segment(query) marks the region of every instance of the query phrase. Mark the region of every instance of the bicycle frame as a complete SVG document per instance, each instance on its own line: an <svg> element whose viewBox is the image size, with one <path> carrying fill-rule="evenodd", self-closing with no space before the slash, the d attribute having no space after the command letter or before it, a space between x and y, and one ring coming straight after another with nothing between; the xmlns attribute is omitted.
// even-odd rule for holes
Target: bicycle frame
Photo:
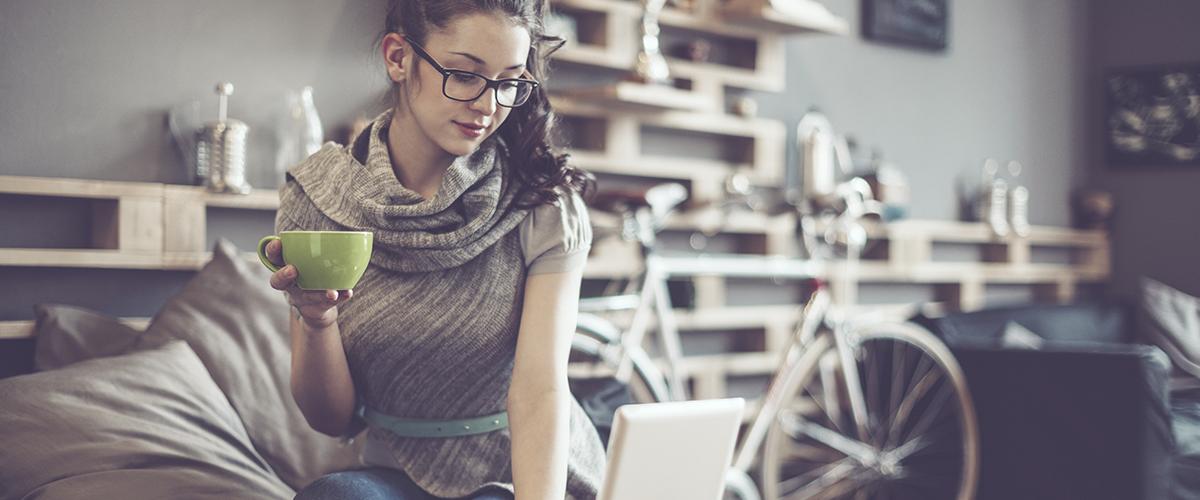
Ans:
<svg viewBox="0 0 1200 500"><path fill-rule="evenodd" d="M664 375L668 396L673 400L686 400L689 396L681 368L683 359L680 338L667 286L669 278L714 275L730 277L807 279L821 276L826 267L820 262L784 257L685 255L668 255L656 250L653 235L639 234L643 250L643 270L630 281L638 283L636 294L581 299L581 316L588 322L591 312L634 309L630 326L620 332L619 343L622 347L616 377L627 382L634 368L630 349L640 349L651 324L652 315L658 319L658 339L662 347L667 371ZM817 343L830 340L817 334L822 326L830 327L842 369L851 382L851 410L860 438L865 439L866 423L864 398L857 388L857 366L852 361L852 347L841 321L828 321L834 302L827 288L818 287L804 306L796 329L784 353L782 362L772 379L753 424L735 455L734 469L744 472L749 471L775 415L796 386L820 362L812 357L827 350ZM855 286L859 247L851 243L840 277L843 291ZM855 443L835 435L830 437L830 446L854 453Z"/></svg>

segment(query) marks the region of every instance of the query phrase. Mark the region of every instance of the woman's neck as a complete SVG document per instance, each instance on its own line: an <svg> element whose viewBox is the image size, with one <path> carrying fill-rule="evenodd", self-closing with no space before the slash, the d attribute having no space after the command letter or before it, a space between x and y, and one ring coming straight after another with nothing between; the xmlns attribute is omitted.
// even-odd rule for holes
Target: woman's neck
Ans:
<svg viewBox="0 0 1200 500"><path fill-rule="evenodd" d="M393 170L397 179L407 188L418 193L426 200L431 200L437 195L446 171L455 158L447 153L427 138L420 137L418 125L411 119L411 115L397 110L393 115L387 134L387 144Z"/></svg>

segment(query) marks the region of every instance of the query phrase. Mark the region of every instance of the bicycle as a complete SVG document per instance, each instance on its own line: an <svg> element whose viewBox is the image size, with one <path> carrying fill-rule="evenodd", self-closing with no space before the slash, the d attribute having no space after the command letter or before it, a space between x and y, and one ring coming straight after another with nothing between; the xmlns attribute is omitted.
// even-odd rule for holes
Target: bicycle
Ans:
<svg viewBox="0 0 1200 500"><path fill-rule="evenodd" d="M672 255L658 250L655 237L670 212L688 196L680 184L662 184L640 192L608 193L593 204L621 215L623 239L639 241L643 259L640 271L630 279L623 294L582 299L571 359L589 368L575 376L612 376L628 387L637 403L688 399L688 391L681 368L683 355L667 285L669 278L717 274L729 277L812 279L814 291L801 311L800 318L748 429L741 436L727 480L727 494L743 500L866 498L972 499L975 492L979 459L977 423L965 379L950 351L933 334L914 324L867 314L852 318L834 305L827 287L817 279L831 269L821 258L804 259L734 255ZM862 214L861 204L847 207L827 222L826 241L844 240L847 255L840 269L841 286L856 286L854 274L866 233L858 221ZM657 320L656 333L663 354L658 362L642 348L652 316ZM598 314L633 310L629 328L621 328ZM806 243L811 243L816 222L812 216L802 214L799 227ZM758 484L750 477L757 470Z"/></svg>

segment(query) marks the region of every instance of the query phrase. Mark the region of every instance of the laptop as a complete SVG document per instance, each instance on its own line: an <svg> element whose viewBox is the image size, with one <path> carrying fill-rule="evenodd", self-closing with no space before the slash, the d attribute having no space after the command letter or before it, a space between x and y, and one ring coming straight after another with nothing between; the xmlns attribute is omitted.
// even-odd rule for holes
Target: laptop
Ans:
<svg viewBox="0 0 1200 500"><path fill-rule="evenodd" d="M718 500L723 496L725 475L731 463L743 412L744 402L742 398L625 405L618 408L608 445L606 474L600 489L598 500Z"/></svg>

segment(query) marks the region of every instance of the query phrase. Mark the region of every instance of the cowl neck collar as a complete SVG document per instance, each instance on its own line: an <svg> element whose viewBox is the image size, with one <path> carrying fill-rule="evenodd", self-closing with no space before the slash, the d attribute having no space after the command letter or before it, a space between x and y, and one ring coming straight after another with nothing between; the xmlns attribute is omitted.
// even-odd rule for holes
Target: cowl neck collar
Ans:
<svg viewBox="0 0 1200 500"><path fill-rule="evenodd" d="M365 163L355 158L351 147L330 143L288 172L301 186L303 196L326 217L349 230L374 232L373 264L400 272L425 272L459 266L477 256L517 226L529 212L515 207L516 186L508 167L503 143L495 135L487 140L472 154L456 158L447 169L436 196L427 200L415 191L402 185L394 174L386 139L392 113L388 111L376 117L364 132L369 138Z"/></svg>

